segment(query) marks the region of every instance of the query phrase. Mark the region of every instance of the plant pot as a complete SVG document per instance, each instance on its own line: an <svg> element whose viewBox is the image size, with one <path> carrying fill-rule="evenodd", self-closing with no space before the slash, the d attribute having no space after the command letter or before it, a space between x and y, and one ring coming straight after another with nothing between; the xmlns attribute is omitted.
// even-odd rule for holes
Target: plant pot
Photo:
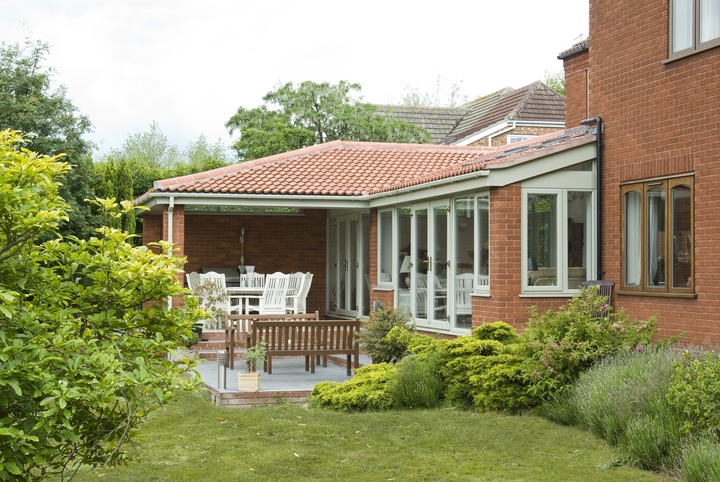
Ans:
<svg viewBox="0 0 720 482"><path fill-rule="evenodd" d="M199 340L202 340L203 324L202 322L198 322L193 325L193 332L197 334Z"/></svg>
<svg viewBox="0 0 720 482"><path fill-rule="evenodd" d="M255 392L259 391L260 385L260 372L238 372L238 391L243 392Z"/></svg>

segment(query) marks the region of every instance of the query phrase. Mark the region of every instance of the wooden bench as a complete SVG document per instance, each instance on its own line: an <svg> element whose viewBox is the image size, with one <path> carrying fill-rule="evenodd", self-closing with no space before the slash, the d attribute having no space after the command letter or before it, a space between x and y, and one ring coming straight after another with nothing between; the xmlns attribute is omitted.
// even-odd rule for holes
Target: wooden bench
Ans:
<svg viewBox="0 0 720 482"><path fill-rule="evenodd" d="M242 341L241 337L245 334L251 331L252 323L259 321L280 321L284 322L293 321L316 321L320 319L319 311L313 313L303 314L249 314L245 315L233 314L227 314L225 322L225 351L228 352L229 362L229 369L234 370L235 347L239 347Z"/></svg>
<svg viewBox="0 0 720 482"><path fill-rule="evenodd" d="M347 376L351 376L353 367L359 367L359 344L357 336L360 329L360 320L354 320L324 320L302 321L266 320L254 321L246 335L248 347L254 346L260 340L265 341L267 349L267 358L263 368L268 374L272 374L272 356L305 356L305 370L315 374L315 367L322 356L323 366L327 366L327 356L346 355Z"/></svg>

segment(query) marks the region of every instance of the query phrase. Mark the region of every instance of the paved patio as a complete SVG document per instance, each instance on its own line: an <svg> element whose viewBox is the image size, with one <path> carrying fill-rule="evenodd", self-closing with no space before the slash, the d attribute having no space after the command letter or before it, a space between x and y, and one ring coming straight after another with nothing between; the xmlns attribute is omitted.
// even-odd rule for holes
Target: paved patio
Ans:
<svg viewBox="0 0 720 482"><path fill-rule="evenodd" d="M326 368L318 364L314 374L305 370L305 361L303 357L273 357L273 374L261 372L260 392L238 392L238 384L237 375L244 364L241 359L235 361L235 371L228 368L219 369L217 360L202 360L196 368L201 377L213 403L219 406L235 406L240 407L276 403L280 401L287 402L306 402L314 386L318 383L324 381L344 382L352 378L347 376L344 360L330 359ZM372 363L368 357L360 355L360 365L366 365ZM225 381L223 389L223 375Z"/></svg>

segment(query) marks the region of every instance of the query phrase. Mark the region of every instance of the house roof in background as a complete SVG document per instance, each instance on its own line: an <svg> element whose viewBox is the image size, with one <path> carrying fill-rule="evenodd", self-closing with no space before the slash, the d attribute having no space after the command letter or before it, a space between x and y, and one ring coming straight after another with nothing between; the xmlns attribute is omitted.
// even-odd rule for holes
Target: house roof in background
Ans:
<svg viewBox="0 0 720 482"><path fill-rule="evenodd" d="M589 49L589 39L585 39L575 44L570 48L560 53L557 58L560 60L563 60L575 54Z"/></svg>
<svg viewBox="0 0 720 482"><path fill-rule="evenodd" d="M564 124L565 112L565 98L542 82L538 81L519 89L506 88L475 100L462 106L470 111L453 131L443 140L441 144L455 144L474 134L506 121L544 122Z"/></svg>
<svg viewBox="0 0 720 482"><path fill-rule="evenodd" d="M367 196L454 177L478 171L503 168L594 141L594 132L584 126L576 129L558 131L519 142L494 148L487 147L335 141L260 159L236 164L197 174L156 181L153 189L140 198L138 203L149 196L178 193L197 194L215 194L323 196Z"/></svg>
<svg viewBox="0 0 720 482"><path fill-rule="evenodd" d="M466 116L469 112L469 109L462 107L433 107L411 106L385 105L377 105L379 111L391 113L395 118L424 128L428 130L431 136L433 143L440 144L450 133Z"/></svg>

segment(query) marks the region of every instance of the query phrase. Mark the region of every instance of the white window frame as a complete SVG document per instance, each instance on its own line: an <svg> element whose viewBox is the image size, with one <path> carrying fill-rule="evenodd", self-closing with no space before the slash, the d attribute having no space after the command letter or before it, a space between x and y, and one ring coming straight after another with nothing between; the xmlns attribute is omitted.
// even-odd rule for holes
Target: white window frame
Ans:
<svg viewBox="0 0 720 482"><path fill-rule="evenodd" d="M396 220L395 209L384 209L378 211L378 220L377 224L378 228L377 239L378 252L377 275L377 283L379 287L392 288L393 284L394 274L398 268L395 264L396 262L394 254L397 250L395 247L397 237L395 232ZM383 227L383 215L390 215L390 225ZM383 272L389 268L389 273ZM389 232L384 231L389 227Z"/></svg>
<svg viewBox="0 0 720 482"><path fill-rule="evenodd" d="M507 144L510 144L537 137L537 135L525 135L509 134L507 137Z"/></svg>
<svg viewBox="0 0 720 482"><path fill-rule="evenodd" d="M522 277L522 294L541 295L570 295L578 293L580 289L568 286L568 252L567 247L570 234L566 220L568 219L567 203L569 192L586 192L591 193L590 219L585 221L595 227L596 207L596 194L594 190L589 188L557 188L523 187L522 192L522 251L523 255L521 261ZM555 224L555 237L557 241L554 247L556 262L555 273L557 284L553 286L533 286L529 284L528 257L524 254L528 253L528 196L535 194L548 194L557 196L557 210ZM586 276L590 280L591 273L595 272L595 263L596 255L595 236L590 236L591 239L586 239L587 256Z"/></svg>

